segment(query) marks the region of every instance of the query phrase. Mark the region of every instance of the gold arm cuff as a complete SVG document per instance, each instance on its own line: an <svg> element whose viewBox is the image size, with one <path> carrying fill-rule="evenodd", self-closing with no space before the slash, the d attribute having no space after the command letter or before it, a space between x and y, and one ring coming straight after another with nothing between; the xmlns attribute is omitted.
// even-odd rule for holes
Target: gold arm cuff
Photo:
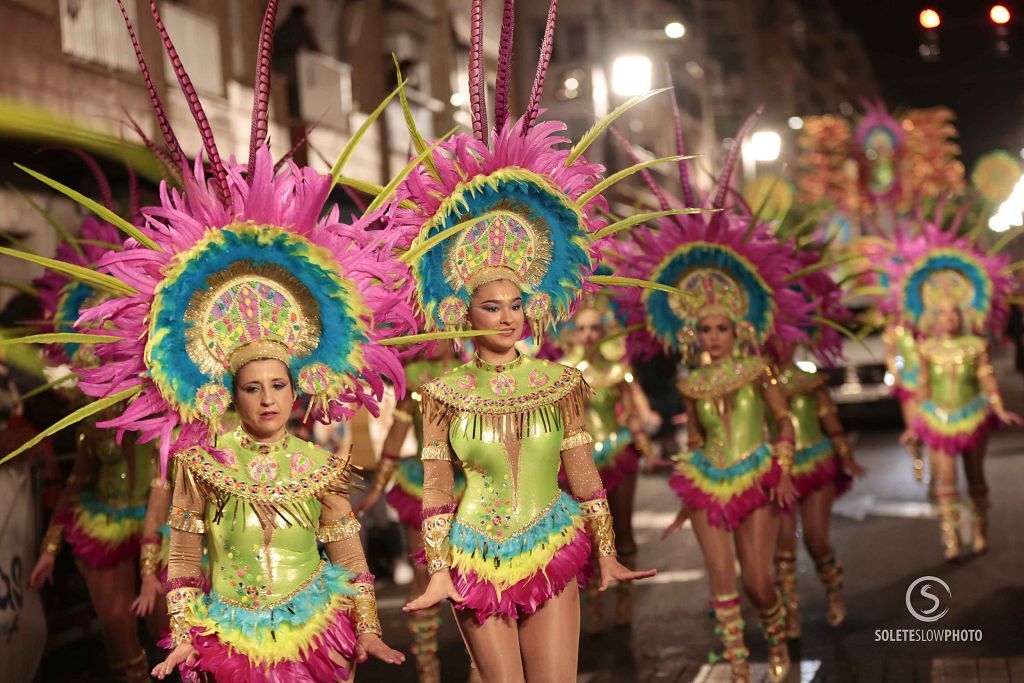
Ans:
<svg viewBox="0 0 1024 683"><path fill-rule="evenodd" d="M152 543L142 544L140 551L140 576L146 576L158 574L161 563L162 555L162 548L161 544Z"/></svg>
<svg viewBox="0 0 1024 683"><path fill-rule="evenodd" d="M390 485L398 466L398 459L394 457L384 456L380 461L375 476L372 488L373 491L383 492Z"/></svg>
<svg viewBox="0 0 1024 683"><path fill-rule="evenodd" d="M160 489L167 490L171 488L170 482L167 480L160 477L156 477L151 480L150 484L150 488L156 488Z"/></svg>
<svg viewBox="0 0 1024 683"><path fill-rule="evenodd" d="M51 524L48 528L44 536L41 549L42 554L48 553L56 555L60 551L63 533L63 526L59 524Z"/></svg>
<svg viewBox="0 0 1024 683"><path fill-rule="evenodd" d="M421 452L421 460L426 461L446 461L451 462L453 458L450 447L447 442L439 441L432 441L425 445Z"/></svg>
<svg viewBox="0 0 1024 683"><path fill-rule="evenodd" d="M986 397L992 410L998 412L1004 410L1004 404L1001 396L997 394L993 394L991 395L986 395Z"/></svg>
<svg viewBox="0 0 1024 683"><path fill-rule="evenodd" d="M354 513L350 512L345 516L337 520L321 521L316 534L318 540L324 543L328 543L345 540L358 536L361 526Z"/></svg>
<svg viewBox="0 0 1024 683"><path fill-rule="evenodd" d="M829 403L827 404L822 404L819 406L818 415L819 418L824 418L833 415L837 414L837 409L834 404Z"/></svg>
<svg viewBox="0 0 1024 683"><path fill-rule="evenodd" d="M184 587L168 591L167 597L168 612L172 641L175 646L192 641L190 632L191 622L192 606L194 602L200 595L200 590L195 587Z"/></svg>
<svg viewBox="0 0 1024 683"><path fill-rule="evenodd" d="M205 525L202 512L189 510L172 505L168 518L167 524L173 529L184 532L198 534L205 534Z"/></svg>
<svg viewBox="0 0 1024 683"><path fill-rule="evenodd" d="M586 429L580 428L567 433L561 442L560 451L565 452L573 449L592 444L593 438Z"/></svg>
<svg viewBox="0 0 1024 683"><path fill-rule="evenodd" d="M394 422L406 424L412 422L413 418L411 414L407 411L400 409L396 408L393 412L393 418Z"/></svg>
<svg viewBox="0 0 1024 683"><path fill-rule="evenodd" d="M357 582L352 585L358 592L353 599L357 637L366 634L373 634L380 636L382 632L377 612L377 606L373 584L369 582Z"/></svg>
<svg viewBox="0 0 1024 683"><path fill-rule="evenodd" d="M785 420L793 421L794 417L792 412L789 410L783 410L778 412L774 415L776 422L781 422Z"/></svg>
<svg viewBox="0 0 1024 683"><path fill-rule="evenodd" d="M795 455L794 445L787 441L780 441L775 444L774 452L775 456L778 460L780 468L784 474L790 473L793 467Z"/></svg>
<svg viewBox="0 0 1024 683"><path fill-rule="evenodd" d="M994 375L994 369L990 362L984 362L979 365L977 372L978 377L981 378Z"/></svg>
<svg viewBox="0 0 1024 683"><path fill-rule="evenodd" d="M424 519L421 524L421 528L428 571L431 575L450 567L451 563L450 532L454 517L454 513L442 513Z"/></svg>
<svg viewBox="0 0 1024 683"><path fill-rule="evenodd" d="M599 557L613 557L617 556L612 519L607 499L602 497L581 503L581 510L593 548Z"/></svg>

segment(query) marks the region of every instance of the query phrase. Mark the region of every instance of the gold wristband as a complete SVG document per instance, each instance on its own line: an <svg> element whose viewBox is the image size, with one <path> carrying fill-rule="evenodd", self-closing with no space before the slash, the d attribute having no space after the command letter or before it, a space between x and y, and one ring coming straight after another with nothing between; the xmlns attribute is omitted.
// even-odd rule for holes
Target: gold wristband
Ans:
<svg viewBox="0 0 1024 683"><path fill-rule="evenodd" d="M175 646L191 642L191 623L192 605L201 593L197 587L183 587L168 591L167 596L168 613L172 641Z"/></svg>
<svg viewBox="0 0 1024 683"><path fill-rule="evenodd" d="M782 410L775 414L775 418L776 422L793 421L794 417L792 412L789 410Z"/></svg>
<svg viewBox="0 0 1024 683"><path fill-rule="evenodd" d="M1002 411L1004 407L1003 401L1000 395L995 394L993 395L987 395L986 397L992 410L996 412Z"/></svg>
<svg viewBox="0 0 1024 683"><path fill-rule="evenodd" d="M58 554L61 546L63 531L63 526L59 524L51 524L48 528L43 539L41 551L44 554L49 553L54 555Z"/></svg>
<svg viewBox="0 0 1024 683"><path fill-rule="evenodd" d="M356 637L366 634L373 634L380 636L382 632L377 612L377 607L373 582L354 582L353 587L358 591L353 600L355 613Z"/></svg>
<svg viewBox="0 0 1024 683"><path fill-rule="evenodd" d="M393 412L393 421L397 423L409 423L413 421L412 415L408 412L404 410L396 408Z"/></svg>
<svg viewBox="0 0 1024 683"><path fill-rule="evenodd" d="M172 506L169 513L167 523L170 528L189 533L200 534L205 534L205 525L202 512L189 510L175 506Z"/></svg>
<svg viewBox="0 0 1024 683"><path fill-rule="evenodd" d="M398 459L394 457L384 456L380 461L376 472L372 488L373 491L383 492L388 486L393 478L398 466Z"/></svg>
<svg viewBox="0 0 1024 683"><path fill-rule="evenodd" d="M140 553L140 575L144 577L146 576L155 575L159 572L162 556L162 548L161 544L151 543L146 543L141 546Z"/></svg>
<svg viewBox="0 0 1024 683"><path fill-rule="evenodd" d="M780 441L775 444L774 452L779 464L780 468L784 474L790 473L793 467L795 455L794 445L787 441Z"/></svg>
<svg viewBox="0 0 1024 683"><path fill-rule="evenodd" d="M454 513L442 513L427 518L422 521L421 526L428 573L433 574L449 568L451 564L450 531L454 517Z"/></svg>
<svg viewBox="0 0 1024 683"><path fill-rule="evenodd" d="M606 498L600 497L581 503L581 510L593 548L599 557L613 557L617 556L612 519L608 502Z"/></svg>
<svg viewBox="0 0 1024 683"><path fill-rule="evenodd" d="M571 431L561 440L560 451L565 452L577 448L588 445L593 443L593 438L586 429L580 428Z"/></svg>
<svg viewBox="0 0 1024 683"><path fill-rule="evenodd" d="M451 451L447 442L441 441L431 441L423 447L420 457L424 461L446 461L451 462L453 459Z"/></svg>
<svg viewBox="0 0 1024 683"><path fill-rule="evenodd" d="M316 534L317 539L324 543L329 543L357 537L362 527L353 512L350 513L338 520L321 521Z"/></svg>
<svg viewBox="0 0 1024 683"><path fill-rule="evenodd" d="M150 488L156 488L160 489L167 490L171 488L169 481L160 477L156 477L151 480L150 484Z"/></svg>

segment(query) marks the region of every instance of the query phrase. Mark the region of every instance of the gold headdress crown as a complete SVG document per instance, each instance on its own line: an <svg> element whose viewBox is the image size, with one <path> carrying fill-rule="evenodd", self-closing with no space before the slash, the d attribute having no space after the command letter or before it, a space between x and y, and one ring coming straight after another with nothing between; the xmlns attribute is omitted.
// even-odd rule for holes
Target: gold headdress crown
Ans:
<svg viewBox="0 0 1024 683"><path fill-rule="evenodd" d="M551 240L541 232L536 230L524 216L508 207L501 207L492 212L463 232L449 247L444 276L455 289L464 288L472 291L489 282L501 279L511 279L528 292L539 286L551 258Z"/></svg>

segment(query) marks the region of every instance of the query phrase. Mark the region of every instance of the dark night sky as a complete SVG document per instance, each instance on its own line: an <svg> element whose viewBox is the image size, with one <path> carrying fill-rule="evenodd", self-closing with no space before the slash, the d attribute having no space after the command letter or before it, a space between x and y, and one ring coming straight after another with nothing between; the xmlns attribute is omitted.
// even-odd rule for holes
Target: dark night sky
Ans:
<svg viewBox="0 0 1024 683"><path fill-rule="evenodd" d="M957 113L965 161L970 165L979 155L999 147L1017 154L1024 145L1024 1L1004 2L1014 16L1009 26L1010 57L1000 58L995 55L992 28L988 18L990 3L967 0L949 0L930 2L918 0L835 0L835 5L844 21L862 37L884 96L891 108L947 105ZM918 15L927 6L940 12L943 22L939 30L941 57L938 63L924 63L917 53L921 37Z"/></svg>

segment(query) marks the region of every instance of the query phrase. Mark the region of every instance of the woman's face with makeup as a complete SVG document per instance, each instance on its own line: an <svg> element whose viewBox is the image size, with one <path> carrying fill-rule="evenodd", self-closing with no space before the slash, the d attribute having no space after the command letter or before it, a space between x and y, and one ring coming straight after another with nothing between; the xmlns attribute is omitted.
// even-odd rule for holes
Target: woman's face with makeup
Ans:
<svg viewBox="0 0 1024 683"><path fill-rule="evenodd" d="M500 333L473 338L479 347L495 353L508 353L522 337L525 324L522 293L517 285L509 280L498 280L480 286L472 295L469 313L469 322L472 329L479 330L496 330Z"/></svg>

